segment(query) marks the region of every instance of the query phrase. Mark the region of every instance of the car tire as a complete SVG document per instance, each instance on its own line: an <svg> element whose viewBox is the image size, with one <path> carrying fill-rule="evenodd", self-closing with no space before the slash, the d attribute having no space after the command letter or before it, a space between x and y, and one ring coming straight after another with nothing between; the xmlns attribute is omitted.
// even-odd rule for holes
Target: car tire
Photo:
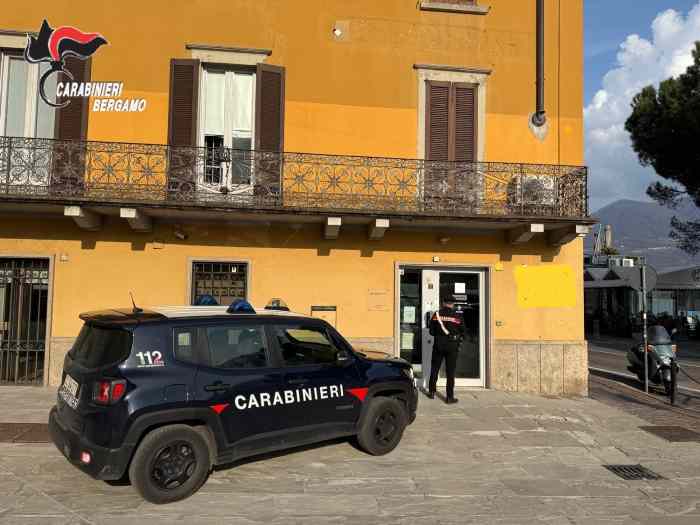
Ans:
<svg viewBox="0 0 700 525"><path fill-rule="evenodd" d="M387 454L396 448L401 439L407 424L407 417L405 408L398 400L388 397L375 397L370 400L367 410L357 437L357 443L362 450L372 455L378 456Z"/></svg>
<svg viewBox="0 0 700 525"><path fill-rule="evenodd" d="M182 500L194 494L205 482L211 470L211 464L209 446L205 437L190 426L184 425L170 425L153 430L144 437L133 456L129 470L129 477L134 488L145 500L155 504L163 504Z"/></svg>

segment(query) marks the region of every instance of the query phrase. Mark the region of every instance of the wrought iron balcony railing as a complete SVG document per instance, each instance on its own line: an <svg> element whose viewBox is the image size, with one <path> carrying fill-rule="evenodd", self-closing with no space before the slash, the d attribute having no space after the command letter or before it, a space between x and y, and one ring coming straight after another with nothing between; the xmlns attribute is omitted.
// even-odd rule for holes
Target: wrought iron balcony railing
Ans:
<svg viewBox="0 0 700 525"><path fill-rule="evenodd" d="M106 142L86 142L0 137L0 199L151 206L204 207L223 209L261 209L283 211L335 212L438 217L510 216L523 217L579 218L587 217L587 171L586 167L488 162L468 163L386 158L234 150L225 148L198 148Z"/></svg>

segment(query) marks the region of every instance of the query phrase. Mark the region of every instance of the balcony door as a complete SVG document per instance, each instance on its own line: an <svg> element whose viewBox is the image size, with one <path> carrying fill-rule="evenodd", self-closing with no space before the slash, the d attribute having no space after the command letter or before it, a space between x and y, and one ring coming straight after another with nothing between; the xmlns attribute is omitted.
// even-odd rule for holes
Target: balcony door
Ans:
<svg viewBox="0 0 700 525"><path fill-rule="evenodd" d="M254 71L240 70L229 70L222 67L204 66L201 79L202 85L200 136L200 144L205 147L205 162L204 169L199 175L198 188L212 193L229 194L249 194L252 190L252 164L250 151L255 148L255 89L256 76Z"/></svg>
<svg viewBox="0 0 700 525"><path fill-rule="evenodd" d="M17 52L7 52L0 49L0 128L2 136L34 138L54 138L54 128L55 110L41 100L38 94L39 77L50 67L47 63L35 64L30 64ZM56 75L50 75L45 85L46 94L56 94Z"/></svg>

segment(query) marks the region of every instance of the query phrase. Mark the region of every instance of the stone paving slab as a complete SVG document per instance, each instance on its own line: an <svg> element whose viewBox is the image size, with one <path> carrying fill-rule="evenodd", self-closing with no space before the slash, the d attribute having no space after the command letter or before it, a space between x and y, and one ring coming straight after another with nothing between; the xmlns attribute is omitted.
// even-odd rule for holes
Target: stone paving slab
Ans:
<svg viewBox="0 0 700 525"><path fill-rule="evenodd" d="M218 468L198 493L186 501L158 507L141 500L129 485L112 485L93 480L70 465L51 444L0 443L0 524L126 524L131 523L178 524L223 523L237 525L286 524L358 525L458 524L539 525L576 524L633 525L663 523L700 524L700 443L669 443L638 428L647 422L591 399L560 399L487 391L460 391L460 404L453 406L421 397L417 421L409 427L399 448L387 457L370 457L343 440ZM55 390L20 387L0 387L0 422L44 422L55 397ZM669 479L659 481L625 481L602 468L603 463L642 464Z"/></svg>

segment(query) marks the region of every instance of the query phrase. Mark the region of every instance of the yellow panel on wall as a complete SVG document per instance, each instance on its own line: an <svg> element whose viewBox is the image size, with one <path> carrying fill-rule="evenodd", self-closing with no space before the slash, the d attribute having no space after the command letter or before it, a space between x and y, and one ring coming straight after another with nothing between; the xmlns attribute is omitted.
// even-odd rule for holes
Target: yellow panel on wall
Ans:
<svg viewBox="0 0 700 525"><path fill-rule="evenodd" d="M517 303L520 308L553 308L572 307L576 306L576 282L573 268L569 265L551 265L529 266L522 265L514 269L517 292Z"/></svg>

